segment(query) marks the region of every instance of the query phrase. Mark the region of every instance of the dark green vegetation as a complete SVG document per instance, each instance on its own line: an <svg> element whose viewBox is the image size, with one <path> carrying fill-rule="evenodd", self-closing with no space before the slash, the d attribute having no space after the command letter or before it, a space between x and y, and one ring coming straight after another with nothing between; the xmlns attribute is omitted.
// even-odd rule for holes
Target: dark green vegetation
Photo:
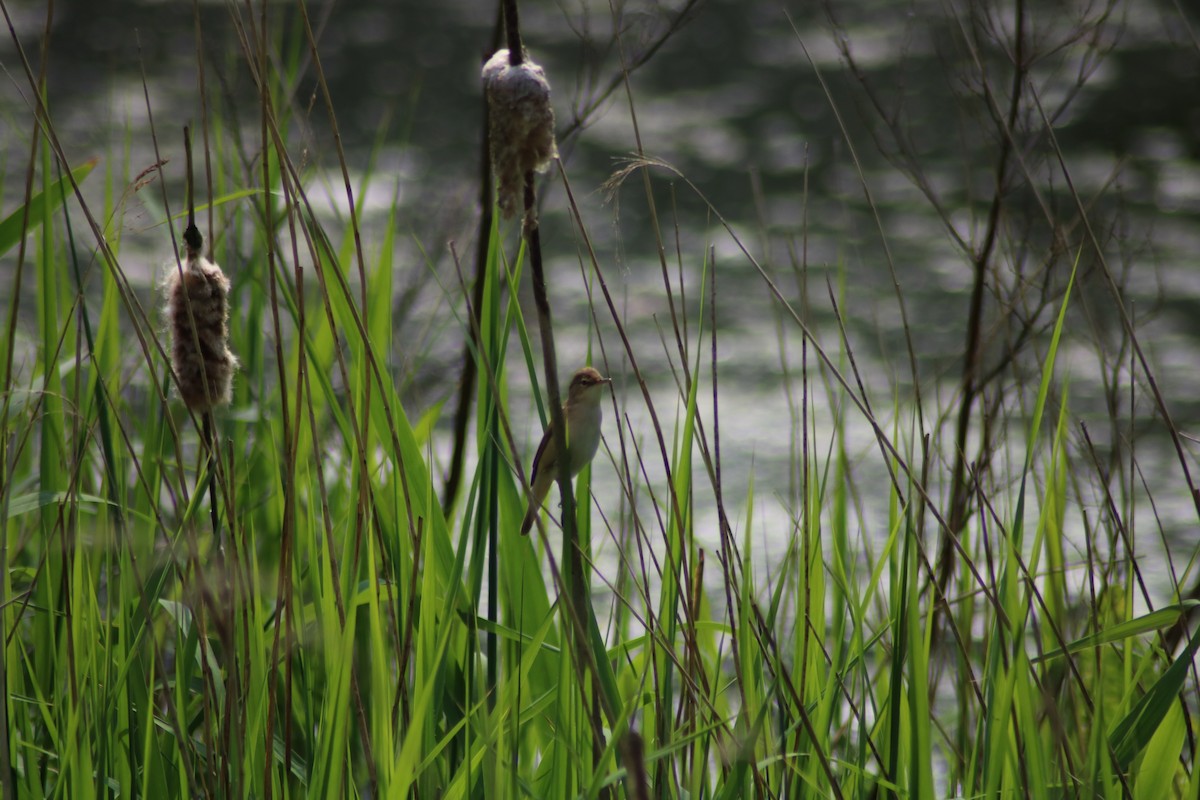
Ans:
<svg viewBox="0 0 1200 800"><path fill-rule="evenodd" d="M575 483L586 586L579 593L553 519L542 537L521 538L525 419L546 413L510 399L510 390L546 381L518 224L482 223L478 260L463 246L436 276L455 316L446 326L478 375L467 397L471 440L459 489L446 492L455 395L418 405L401 392L420 358L396 339L399 288L432 266L395 259L399 238L441 248L433 233L411 231L398 200L368 229L363 198L399 180L343 151L317 38L301 4L227 8L236 34L219 56L252 78L254 99L233 115L220 89L195 81L199 225L232 281L232 350L241 361L230 406L217 410L215 454L174 390L160 304L122 244L137 193L155 214L162 256L182 251L181 156L183 122L154 113L159 154L66 152L56 127L59 111L34 39L11 42L4 64L29 104L5 109L23 161L6 163L0 249L5 279L0 418L0 688L0 789L6 797L665 797L1197 797L1197 634L1194 448L1157 360L1143 321L1120 172L1077 179L1079 128L1056 131L1125 30L1122 7L1035 12L1015 5L930 5L897 30L934 37L945 71L939 93L893 94L901 80L856 60L857 29L834 17L801 32L775 7L768 22L802 65L783 76L845 127L817 147L836 156L867 224L844 234L881 244L875 280L896 290L865 313L851 307L867 256L849 245L830 263L809 263L807 169L794 175L801 210L784 235L769 207L755 214L628 140L633 157L612 179L626 215L644 222L660 255L636 266L662 275L631 317L614 256L592 245L609 220L594 218L569 161L549 175L542 230L576 260L546 261L555 325L584 329L563 300L569 286L587 286L587 345L559 350L560 380L585 357L615 379L600 454ZM905 283L914 267L892 256L898 175L964 287L946 316ZM615 116L639 107L639 76L687 30L674 9L638 51L596 83ZM786 420L770 419L744 398L744 295L764 296L775 335L750 342L774 366L757 380L785 399ZM753 422L788 453L787 494L762 490L752 461L723 462ZM318 169L295 126L302 105L327 119ZM935 135L963 142L957 172L925 161ZM954 354L934 367L919 343L950 327ZM564 153L591 134L559 114ZM1073 387L1099 374L1103 391L1077 402ZM699 26L708 7L686 6ZM572 81L549 71L556 92Z"/></svg>

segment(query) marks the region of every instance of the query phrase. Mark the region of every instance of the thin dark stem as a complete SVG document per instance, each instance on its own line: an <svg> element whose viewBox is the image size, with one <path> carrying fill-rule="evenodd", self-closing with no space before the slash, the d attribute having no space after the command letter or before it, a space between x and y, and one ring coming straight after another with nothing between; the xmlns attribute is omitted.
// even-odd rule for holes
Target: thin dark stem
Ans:
<svg viewBox="0 0 1200 800"><path fill-rule="evenodd" d="M203 238L195 224L194 182L192 149L189 126L183 126L186 166L186 202L188 214L188 223L183 235L184 243L188 250L189 258L202 256Z"/></svg>
<svg viewBox="0 0 1200 800"><path fill-rule="evenodd" d="M527 242L531 268L535 304L538 315L551 424L558 452L567 453L566 430L557 376L557 368L551 314L547 295L536 212L536 194L534 188L534 172L525 174L524 201L524 234ZM567 602L571 608L568 616L573 624L575 645L581 671L592 662L584 616L590 609L583 562L576 523L575 497L572 490L569 459L559 458L557 479L562 501L563 555L566 565ZM605 749L602 728L599 724L598 714L593 714L593 762L598 764ZM604 703L610 723L615 721L615 709L608 708L595 671L593 667L593 703Z"/></svg>
<svg viewBox="0 0 1200 800"><path fill-rule="evenodd" d="M515 67L523 63L524 58L523 47L520 34L519 18L517 0L503 0L503 10L510 66Z"/></svg>
<svg viewBox="0 0 1200 800"><path fill-rule="evenodd" d="M948 523L937 560L937 579L941 594L945 592L955 564L955 548L950 538L958 536L964 528L969 509L970 483L967 479L967 441L974 404L982 385L979 379L982 355L981 340L984 292L987 272L998 236L1003 199L1006 191L1009 162L1015 145L1010 135L1001 137L999 157L997 161L994 192L990 208L983 242L974 259L974 277L966 335L967 341L964 357L961 398L955 433L955 451L951 482L951 497ZM1019 111L1025 72L1024 39L1025 8L1023 0L1017 0L1013 74L1006 127L1009 132L1014 131Z"/></svg>
<svg viewBox="0 0 1200 800"><path fill-rule="evenodd" d="M480 206L481 212L475 256L475 275L469 312L473 317L473 322L469 327L467 340L464 344L462 357L463 369L459 386L458 403L453 421L454 443L442 495L443 516L449 517L453 509L461 480L477 374L476 353L479 343L478 333L485 281L485 273L490 242L494 206L488 111L486 98L482 104L483 114L482 126L483 132L480 156ZM498 48L502 20L499 16L494 27L489 56Z"/></svg>
<svg viewBox="0 0 1200 800"><path fill-rule="evenodd" d="M193 160L190 133L190 130L188 126L184 126L183 130L186 162L186 202L188 214L188 230L195 228L195 214L194 195L193 172Z"/></svg>
<svg viewBox="0 0 1200 800"><path fill-rule="evenodd" d="M214 542L218 552L223 551L217 489L218 441L212 412L210 408L202 413L202 434L207 456L209 479L210 513ZM194 180L192 147L189 126L184 126L183 132L186 163L186 200L188 216L188 224L183 236L190 257L200 255L203 247L203 238L195 224Z"/></svg>
<svg viewBox="0 0 1200 800"><path fill-rule="evenodd" d="M547 295L540 243L540 235L536 212L536 195L534 187L534 174L531 170L525 176L524 199L524 233L528 247L535 305L537 310L551 423L558 452L567 453L566 430L557 375L557 362L553 336L552 317ZM573 578L577 539L574 496L572 491L569 459L559 458L557 478L562 496L562 520L569 573ZM582 576L581 564L578 576Z"/></svg>
<svg viewBox="0 0 1200 800"><path fill-rule="evenodd" d="M200 96L201 116L201 129L204 142L206 187L209 200L213 197L212 163L209 136L207 91L203 53L203 39L198 0L193 0L193 12L195 27L198 87ZM209 247L211 252L215 240L213 216L213 209L210 201L207 214Z"/></svg>
<svg viewBox="0 0 1200 800"><path fill-rule="evenodd" d="M650 796L644 754L644 743L640 735L630 730L623 738L621 743L628 779L628 796L633 800L649 800Z"/></svg>
<svg viewBox="0 0 1200 800"><path fill-rule="evenodd" d="M203 436L207 455L209 478L210 515L215 545L218 551L223 551L217 488L218 441L212 411L205 411L202 415Z"/></svg>
<svg viewBox="0 0 1200 800"><path fill-rule="evenodd" d="M552 317L547 294L540 244L540 236L536 213L536 196L534 188L534 172L526 173L524 195L525 208L524 233L528 244L535 304L538 316L552 429L556 438L556 445L561 453L566 453L566 434L561 405L561 396L557 376L556 355L553 338ZM570 470L569 459L558 459L560 487L564 494L562 510L564 528L568 534L574 533L574 499L570 489Z"/></svg>
<svg viewBox="0 0 1200 800"><path fill-rule="evenodd" d="M292 411L287 392L281 392L280 419L282 432L283 461L288 467L281 477L284 496L278 574L279 593L271 650L271 664L282 664L283 676L282 711L278 700L268 703L264 740L272 748L277 729L283 741L284 773L290 774L293 763L293 660L289 657L280 658L280 654L288 652L292 642L292 568L295 515L294 496L295 486L292 425ZM277 334L281 329L279 293L276 274L275 219L270 190L273 184L268 157L261 158L262 181L262 206L264 254L273 327ZM266 2L260 6L259 29L252 32L254 49L247 52L248 60L257 68L260 111L259 135L263 154L268 152L272 144L270 133L271 94L267 79ZM275 342L280 386L288 386L287 363L282 350L283 336L275 335ZM263 765L265 797L269 800L273 797L272 761L266 758ZM253 18L252 0L246 0L248 15Z"/></svg>

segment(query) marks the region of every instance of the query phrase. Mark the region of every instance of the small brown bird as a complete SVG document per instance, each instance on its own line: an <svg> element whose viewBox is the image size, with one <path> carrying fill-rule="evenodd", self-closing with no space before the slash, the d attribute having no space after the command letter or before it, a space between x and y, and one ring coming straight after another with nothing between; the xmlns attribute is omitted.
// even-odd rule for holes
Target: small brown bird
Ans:
<svg viewBox="0 0 1200 800"><path fill-rule="evenodd" d="M591 367L584 367L575 372L569 386L567 398L562 410L567 430L567 449L570 475L574 477L593 459L600 440L602 413L600 387L611 382ZM536 520L546 496L558 475L558 449L553 427L549 426L544 434L533 461L530 483L532 498L521 527L522 536L528 533Z"/></svg>

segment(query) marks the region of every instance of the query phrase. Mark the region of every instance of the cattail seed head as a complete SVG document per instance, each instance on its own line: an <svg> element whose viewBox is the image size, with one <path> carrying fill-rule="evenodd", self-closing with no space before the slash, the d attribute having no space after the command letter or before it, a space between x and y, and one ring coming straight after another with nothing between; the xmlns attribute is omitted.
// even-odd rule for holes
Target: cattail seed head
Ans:
<svg viewBox="0 0 1200 800"><path fill-rule="evenodd" d="M198 413L205 412L230 401L233 374L237 367L237 359L228 348L228 298L231 284L218 265L203 257L185 233L188 248L182 271L177 267L170 271L164 287L167 300L167 313L172 339L172 359L182 399L189 408Z"/></svg>
<svg viewBox="0 0 1200 800"><path fill-rule="evenodd" d="M492 164L496 176L499 205L505 217L511 217L522 196L525 173L531 171L545 172L551 159L557 156L554 134L554 116L550 101L550 87L542 68L527 58L515 67L509 64L509 50L501 49L496 52L483 68L482 73L489 110L489 132Z"/></svg>

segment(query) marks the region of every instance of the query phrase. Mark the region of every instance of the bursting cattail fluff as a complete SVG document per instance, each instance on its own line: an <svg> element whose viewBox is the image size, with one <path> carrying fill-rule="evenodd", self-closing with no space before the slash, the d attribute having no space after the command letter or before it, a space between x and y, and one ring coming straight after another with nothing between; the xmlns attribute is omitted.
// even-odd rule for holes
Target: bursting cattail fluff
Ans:
<svg viewBox="0 0 1200 800"><path fill-rule="evenodd" d="M228 348L228 298L231 284L218 265L200 255L200 234L192 227L185 235L187 254L182 270L173 267L166 280L167 313L172 339L172 360L182 399L189 408L198 413L210 411L215 406L228 403L231 397L232 379L238 361Z"/></svg>
<svg viewBox="0 0 1200 800"><path fill-rule="evenodd" d="M489 130L491 158L497 182L498 202L505 217L511 217L521 198L525 174L530 171L543 172L557 153L554 135L554 117L550 102L550 87L542 68L527 58L518 66L510 66L508 49L501 49L496 52L483 68L482 73L489 110Z"/></svg>

